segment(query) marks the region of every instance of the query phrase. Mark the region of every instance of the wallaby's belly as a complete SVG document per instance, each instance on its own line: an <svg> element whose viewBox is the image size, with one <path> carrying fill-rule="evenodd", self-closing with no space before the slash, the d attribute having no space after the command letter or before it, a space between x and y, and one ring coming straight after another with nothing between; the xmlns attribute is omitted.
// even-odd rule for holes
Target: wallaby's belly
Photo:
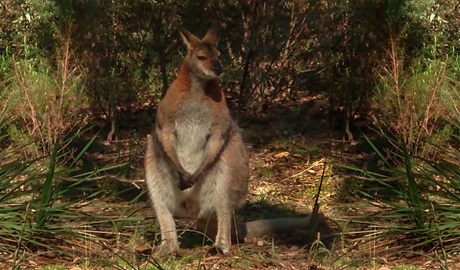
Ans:
<svg viewBox="0 0 460 270"><path fill-rule="evenodd" d="M212 121L209 109L207 106L203 106L203 103L195 102L184 103L184 105L178 112L175 124L176 126L176 151L179 161L184 169L192 175L198 168L203 160L207 139L212 125L211 121Z"/></svg>

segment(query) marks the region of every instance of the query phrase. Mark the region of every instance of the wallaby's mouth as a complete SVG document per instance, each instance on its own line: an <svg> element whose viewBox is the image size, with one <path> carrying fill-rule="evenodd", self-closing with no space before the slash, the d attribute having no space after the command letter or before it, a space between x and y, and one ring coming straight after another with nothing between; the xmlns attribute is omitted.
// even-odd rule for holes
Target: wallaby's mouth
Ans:
<svg viewBox="0 0 460 270"><path fill-rule="evenodd" d="M222 77L223 73L223 71L221 70L215 71L217 70L208 70L203 74L205 75L205 79L217 79L221 77Z"/></svg>
<svg viewBox="0 0 460 270"><path fill-rule="evenodd" d="M221 76L224 74L223 71L221 71L218 73L215 72L216 79L217 78L223 77Z"/></svg>

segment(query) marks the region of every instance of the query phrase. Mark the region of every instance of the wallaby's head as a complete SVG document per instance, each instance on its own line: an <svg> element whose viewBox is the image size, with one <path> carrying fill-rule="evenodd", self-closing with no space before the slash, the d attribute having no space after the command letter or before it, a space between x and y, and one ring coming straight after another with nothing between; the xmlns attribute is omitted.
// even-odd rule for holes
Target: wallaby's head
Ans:
<svg viewBox="0 0 460 270"><path fill-rule="evenodd" d="M223 69L219 57L220 53L217 48L218 37L217 36L218 24L214 23L203 38L200 39L182 27L179 31L186 46L188 51L189 60L188 61L188 66L192 75L204 80L208 80L215 79L221 76L223 72Z"/></svg>

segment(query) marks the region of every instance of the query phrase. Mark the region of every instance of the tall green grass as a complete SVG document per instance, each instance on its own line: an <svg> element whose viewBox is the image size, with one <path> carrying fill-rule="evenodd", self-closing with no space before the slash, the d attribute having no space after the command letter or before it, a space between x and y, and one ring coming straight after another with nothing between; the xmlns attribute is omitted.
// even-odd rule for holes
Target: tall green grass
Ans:
<svg viewBox="0 0 460 270"><path fill-rule="evenodd" d="M359 191L361 198L359 202L347 207L355 213L349 222L359 227L360 235L356 241L360 242L363 249L371 250L375 257L387 257L396 259L402 256L420 256L436 262L443 269L449 269L449 254L460 251L460 152L457 147L444 147L440 155L435 159L409 155L405 147L401 146L396 154L403 161L403 165L393 165L385 159L383 163L387 164L377 172L368 171L360 168L348 167L362 176L363 181ZM371 140L367 140L379 157L386 157L383 153Z"/></svg>

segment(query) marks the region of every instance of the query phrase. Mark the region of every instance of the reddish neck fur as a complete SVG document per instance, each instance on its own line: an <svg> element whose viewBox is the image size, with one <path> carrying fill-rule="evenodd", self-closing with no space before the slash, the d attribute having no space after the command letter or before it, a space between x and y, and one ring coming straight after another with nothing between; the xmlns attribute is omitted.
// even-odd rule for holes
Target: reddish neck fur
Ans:
<svg viewBox="0 0 460 270"><path fill-rule="evenodd" d="M182 63L179 71L178 76L176 80L181 82L186 86L189 91L191 87L191 77L190 72L188 67L189 55L186 55Z"/></svg>

